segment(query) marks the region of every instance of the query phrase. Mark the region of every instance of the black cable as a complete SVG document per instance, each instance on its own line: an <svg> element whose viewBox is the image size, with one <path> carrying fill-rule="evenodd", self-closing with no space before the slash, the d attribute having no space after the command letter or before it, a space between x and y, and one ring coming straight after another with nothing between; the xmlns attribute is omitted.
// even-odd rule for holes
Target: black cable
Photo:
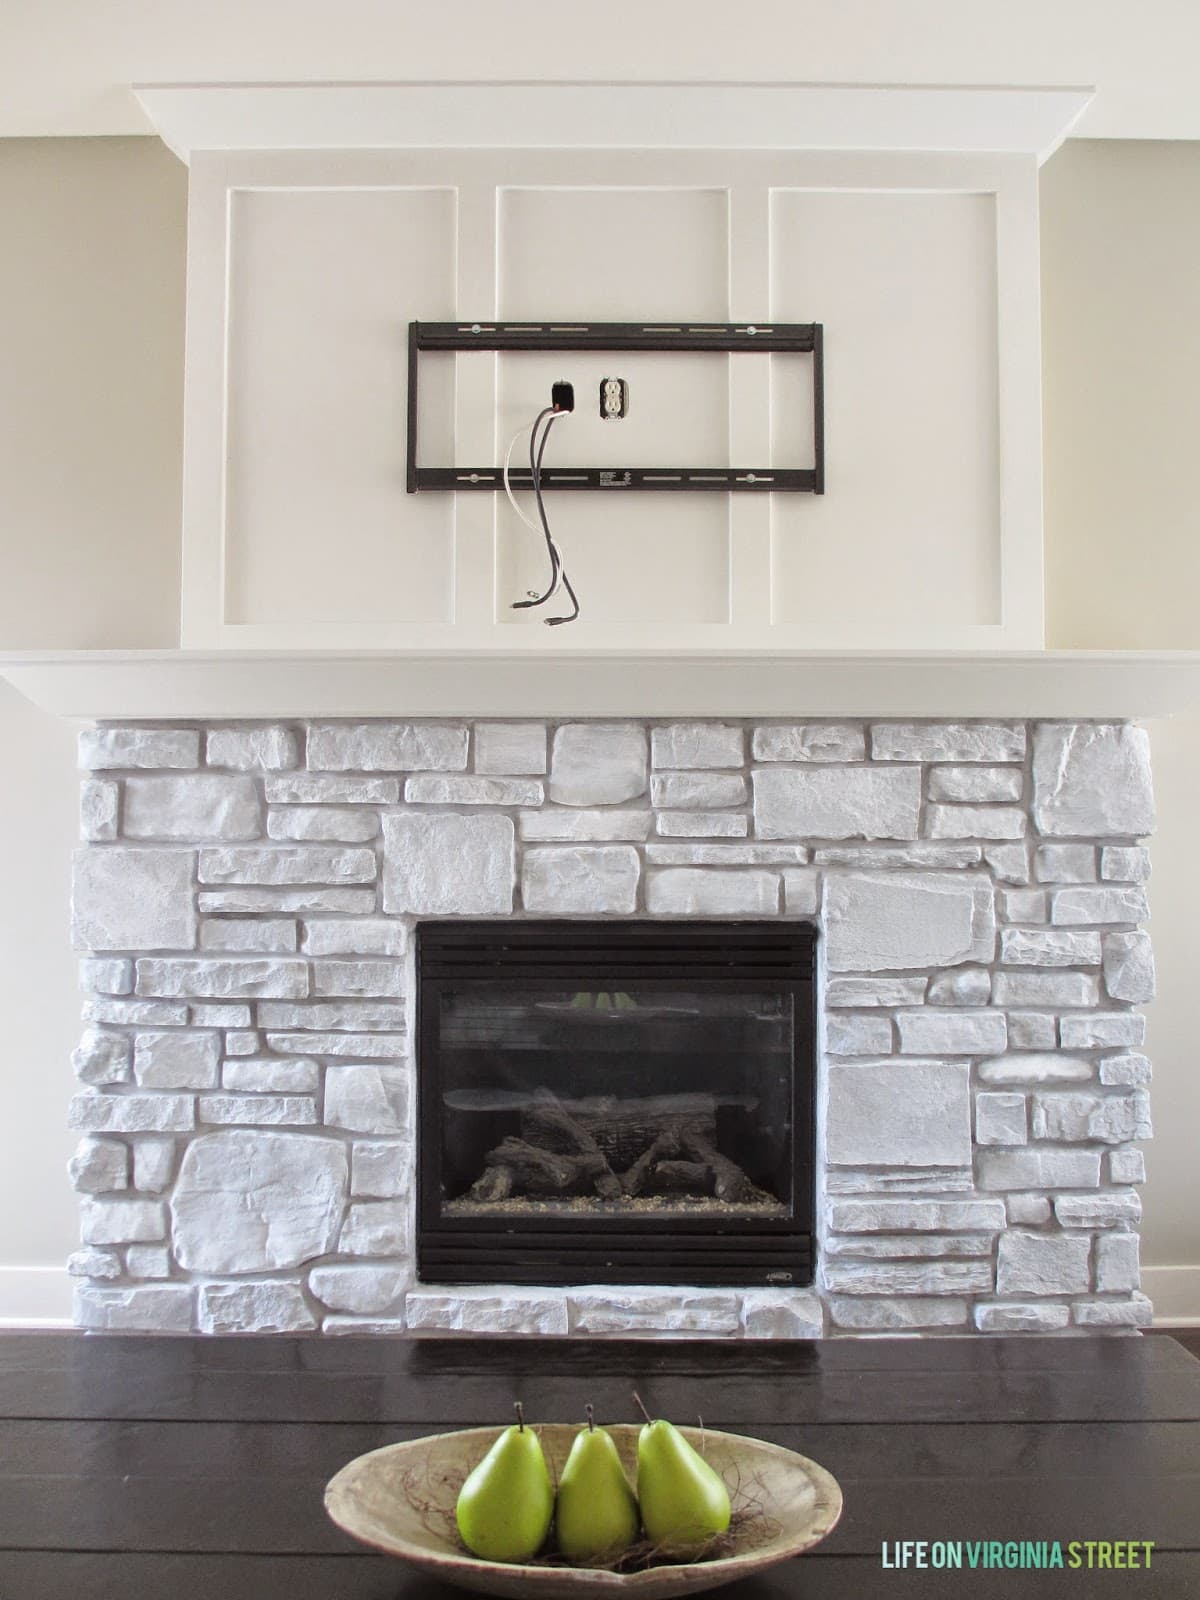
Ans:
<svg viewBox="0 0 1200 1600"><path fill-rule="evenodd" d="M549 586L543 594L512 603L512 609L532 608L544 604L554 592L558 584L561 565L557 550L550 535L544 515L541 519L551 565L551 578ZM535 441L539 426L545 418L549 418L546 427L547 436L556 414L552 406L541 411L536 418L530 431L530 471L536 494L539 477L540 455L535 455ZM539 513L541 508L539 499Z"/></svg>

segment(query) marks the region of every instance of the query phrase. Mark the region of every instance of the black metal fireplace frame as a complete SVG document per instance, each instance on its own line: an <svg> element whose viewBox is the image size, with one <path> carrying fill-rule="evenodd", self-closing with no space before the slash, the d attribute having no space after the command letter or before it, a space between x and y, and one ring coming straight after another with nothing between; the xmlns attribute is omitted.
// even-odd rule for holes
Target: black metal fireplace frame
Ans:
<svg viewBox="0 0 1200 1600"><path fill-rule="evenodd" d="M418 924L416 936L418 1077L417 1264L419 1279L432 1283L566 1284L570 1283L801 1286L812 1283L814 1267L815 1080L816 1068L814 978L816 928L812 923L662 919L431 921ZM541 1218L527 1222L506 1218L444 1216L442 1208L441 1139L436 1024L441 993L471 982L520 981L525 988L544 982L550 990L571 979L618 981L633 992L638 984L692 983L701 975L712 990L751 990L767 982L792 995L794 1023L792 1191L788 1217L672 1217L668 1231L661 1216ZM562 1266L563 1248L570 1241L569 1277Z"/></svg>

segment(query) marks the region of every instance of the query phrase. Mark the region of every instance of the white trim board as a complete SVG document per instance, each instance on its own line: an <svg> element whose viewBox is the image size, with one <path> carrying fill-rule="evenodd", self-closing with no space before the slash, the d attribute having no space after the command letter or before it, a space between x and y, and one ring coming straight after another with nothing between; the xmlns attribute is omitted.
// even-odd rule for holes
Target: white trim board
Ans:
<svg viewBox="0 0 1200 1600"><path fill-rule="evenodd" d="M51 1266L0 1266L0 1328L71 1327L72 1281L64 1265Z"/></svg>
<svg viewBox="0 0 1200 1600"><path fill-rule="evenodd" d="M1157 1327L1200 1326L1200 1265L1168 1265L1164 1266L1143 1266L1141 1273L1141 1289L1152 1301L1154 1309L1153 1323Z"/></svg>

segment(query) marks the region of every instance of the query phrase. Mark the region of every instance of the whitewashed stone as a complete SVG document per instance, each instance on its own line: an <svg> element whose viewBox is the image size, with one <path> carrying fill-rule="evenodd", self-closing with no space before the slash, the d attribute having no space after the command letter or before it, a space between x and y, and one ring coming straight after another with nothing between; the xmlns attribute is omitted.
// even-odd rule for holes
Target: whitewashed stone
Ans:
<svg viewBox="0 0 1200 1600"><path fill-rule="evenodd" d="M405 1268L391 1265L371 1264L347 1266L331 1265L313 1267L309 1276L309 1287L318 1300L336 1312L360 1314L378 1314L393 1311L397 1308L411 1280L411 1274Z"/></svg>
<svg viewBox="0 0 1200 1600"><path fill-rule="evenodd" d="M321 1331L326 1335L375 1336L390 1337L407 1332L403 1315L388 1317L369 1317L353 1315L329 1314L323 1319Z"/></svg>
<svg viewBox="0 0 1200 1600"><path fill-rule="evenodd" d="M976 1096L976 1140L980 1145L1023 1146L1027 1141L1026 1100L1023 1094L999 1092L994 1093L982 1092Z"/></svg>
<svg viewBox="0 0 1200 1600"><path fill-rule="evenodd" d="M1033 1193L1011 1193L1006 1196L1006 1205L1009 1223L1013 1225L1032 1227L1041 1225L1049 1221L1051 1214L1051 1202L1046 1196Z"/></svg>
<svg viewBox="0 0 1200 1600"><path fill-rule="evenodd" d="M171 1203L175 1256L185 1270L212 1274L236 1274L293 1267L333 1250L346 1200L349 1152L341 1139L267 1131L238 1130L202 1135L186 1147Z"/></svg>
<svg viewBox="0 0 1200 1600"><path fill-rule="evenodd" d="M813 1293L796 1290L748 1290L741 1293L741 1317L743 1336L749 1339L820 1339L824 1332L824 1320L820 1299Z"/></svg>
<svg viewBox="0 0 1200 1600"><path fill-rule="evenodd" d="M651 870L648 876L646 894L647 909L651 914L736 916L741 915L776 915L779 909L780 878L778 873L751 869L731 873L713 869L680 867Z"/></svg>
<svg viewBox="0 0 1200 1600"><path fill-rule="evenodd" d="M198 1118L203 1123L216 1126L244 1125L259 1126L309 1126L318 1122L316 1103L312 1097L304 1096L216 1094L200 1096L198 1103Z"/></svg>
<svg viewBox="0 0 1200 1600"><path fill-rule="evenodd" d="M685 1331L699 1335L736 1333L740 1327L740 1309L737 1295L724 1290L656 1290L622 1285L582 1291L567 1291L571 1325L575 1333L598 1335L611 1334L635 1335Z"/></svg>
<svg viewBox="0 0 1200 1600"><path fill-rule="evenodd" d="M1134 1191L1106 1191L1091 1195L1058 1195L1054 1201L1056 1218L1063 1227L1087 1229L1134 1226L1141 1220L1142 1208L1140 1199Z"/></svg>
<svg viewBox="0 0 1200 1600"><path fill-rule="evenodd" d="M520 813L519 830L523 841L640 841L648 838L654 814L648 809L550 809Z"/></svg>
<svg viewBox="0 0 1200 1600"><path fill-rule="evenodd" d="M317 959L312 962L312 986L314 995L337 997L372 997L399 996L403 994L403 975L399 965L395 960L377 959Z"/></svg>
<svg viewBox="0 0 1200 1600"><path fill-rule="evenodd" d="M252 884L272 886L317 884L368 883L376 877L375 851L365 847L267 845L262 847L215 848L200 850L199 877L203 884Z"/></svg>
<svg viewBox="0 0 1200 1600"><path fill-rule="evenodd" d="M866 736L862 725L847 723L812 723L793 725L772 725L756 728L753 735L752 750L754 760L804 763L811 762L858 762L866 758Z"/></svg>
<svg viewBox="0 0 1200 1600"><path fill-rule="evenodd" d="M990 1256L993 1246L990 1234L973 1234L837 1235L826 1236L824 1250L827 1257L848 1257L879 1259L973 1258Z"/></svg>
<svg viewBox="0 0 1200 1600"><path fill-rule="evenodd" d="M745 778L740 774L712 772L665 772L653 774L650 781L651 802L656 807L691 809L716 809L737 806L745 802L748 792Z"/></svg>
<svg viewBox="0 0 1200 1600"><path fill-rule="evenodd" d="M1101 879L1114 880L1143 884L1149 880L1151 872L1150 852L1144 847L1126 847L1104 846L1101 851Z"/></svg>
<svg viewBox="0 0 1200 1600"><path fill-rule="evenodd" d="M889 1054L893 1048L891 1018L877 1015L849 1015L833 1014L826 1019L826 1050L831 1055L852 1056Z"/></svg>
<svg viewBox="0 0 1200 1600"><path fill-rule="evenodd" d="M384 918L356 918L352 920L317 919L304 921L303 949L306 955L315 956L350 954L401 956L407 947L407 934L403 923Z"/></svg>
<svg viewBox="0 0 1200 1600"><path fill-rule="evenodd" d="M1145 1183L1146 1177L1144 1155L1140 1149L1130 1147L1110 1150L1107 1156L1109 1181L1121 1185L1133 1185Z"/></svg>
<svg viewBox="0 0 1200 1600"><path fill-rule="evenodd" d="M1010 840L1024 837L1026 826L1026 814L1016 807L969 805L935 805L929 805L926 822L926 833L933 839L975 838L993 840Z"/></svg>
<svg viewBox="0 0 1200 1600"><path fill-rule="evenodd" d="M82 848L75 852L72 900L72 931L75 948L99 951L129 949L193 948L197 936L192 887L196 852L178 849L113 846Z"/></svg>
<svg viewBox="0 0 1200 1600"><path fill-rule="evenodd" d="M78 963L80 988L84 993L118 996L131 994L133 983L133 962L127 959L84 957Z"/></svg>
<svg viewBox="0 0 1200 1600"><path fill-rule="evenodd" d="M1048 897L1045 891L1021 888L998 891L998 903L1002 920L1012 923L1046 923L1048 916Z"/></svg>
<svg viewBox="0 0 1200 1600"><path fill-rule="evenodd" d="M288 954L297 950L297 925L295 919L279 918L246 919L215 917L205 919L200 926L200 948L205 951L240 953L254 952Z"/></svg>
<svg viewBox="0 0 1200 1600"><path fill-rule="evenodd" d="M82 1132L161 1132L188 1131L194 1127L194 1100L190 1096L167 1094L121 1094L84 1093L73 1097L68 1112L68 1125L72 1130Z"/></svg>
<svg viewBox="0 0 1200 1600"><path fill-rule="evenodd" d="M311 1095L316 1093L320 1080L320 1069L317 1062L303 1058L281 1060L273 1057L257 1058L244 1057L225 1061L222 1071L222 1086L229 1091L241 1093L275 1093Z"/></svg>
<svg viewBox="0 0 1200 1600"><path fill-rule="evenodd" d="M356 1132L383 1134L399 1134L409 1131L410 1075L408 1069L364 1063L329 1066L326 1070L325 1101L325 1124Z"/></svg>
<svg viewBox="0 0 1200 1600"><path fill-rule="evenodd" d="M1156 990L1156 980L1154 959L1149 935L1142 931L1110 933L1103 937L1103 969L1105 989L1110 997L1116 1000L1137 1003L1153 1000Z"/></svg>
<svg viewBox="0 0 1200 1600"><path fill-rule="evenodd" d="M539 1335L564 1335L568 1331L567 1298L562 1291L510 1288L499 1291L462 1288L453 1291L418 1288L409 1292L405 1302L405 1320L411 1333L475 1333L487 1336L508 1333Z"/></svg>
<svg viewBox="0 0 1200 1600"><path fill-rule="evenodd" d="M1092 1076L1092 1064L1085 1058L1051 1050L1049 1051L1013 1052L983 1061L979 1064L978 1075L984 1083L997 1085L1014 1084L1040 1084L1089 1080Z"/></svg>
<svg viewBox="0 0 1200 1600"><path fill-rule="evenodd" d="M115 1026L164 1026L173 1027L187 1025L191 1009L183 1003L161 1000L147 1000L109 999L87 1000L81 1009L84 1021Z"/></svg>
<svg viewBox="0 0 1200 1600"><path fill-rule="evenodd" d="M832 1293L857 1296L958 1295L992 1291L994 1286L991 1262L962 1262L935 1260L926 1262L826 1262L823 1271L826 1285Z"/></svg>
<svg viewBox="0 0 1200 1600"><path fill-rule="evenodd" d="M1144 890L1139 887L1077 886L1057 890L1051 897L1051 920L1053 924L1071 926L1085 924L1116 922L1139 922L1148 919L1149 911Z"/></svg>
<svg viewBox="0 0 1200 1600"><path fill-rule="evenodd" d="M819 846L813 853L814 862L823 866L848 866L866 870L933 869L956 869L978 864L982 860L983 850L979 844L937 844L920 841L903 845Z"/></svg>
<svg viewBox="0 0 1200 1600"><path fill-rule="evenodd" d="M976 1158L978 1185L980 1189L993 1191L1068 1188L1097 1188L1099 1184L1100 1154L1091 1150L1025 1147L1017 1149L981 1149Z"/></svg>
<svg viewBox="0 0 1200 1600"><path fill-rule="evenodd" d="M998 1006L1093 1007L1099 1002L1099 983L1096 977L1073 971L1044 972L1032 971L1000 971L995 974L993 982L993 1003Z"/></svg>
<svg viewBox="0 0 1200 1600"><path fill-rule="evenodd" d="M149 1193L159 1193L169 1186L174 1170L176 1151L176 1140L164 1138L139 1138L133 1144L133 1163L134 1189Z"/></svg>
<svg viewBox="0 0 1200 1600"><path fill-rule="evenodd" d="M198 896L199 910L203 913L255 913L264 912L299 913L326 912L368 914L375 910L375 890L371 888L334 888L308 887L296 889L246 886L233 889L201 891Z"/></svg>
<svg viewBox="0 0 1200 1600"><path fill-rule="evenodd" d="M965 1326L968 1315L967 1301L949 1297L865 1298L834 1296L829 1299L829 1309L833 1326L852 1332L902 1333L932 1328Z"/></svg>
<svg viewBox="0 0 1200 1600"><path fill-rule="evenodd" d="M1023 775L1017 767L959 766L937 766L929 774L929 798L934 801L977 803L1015 801L1021 799L1023 790Z"/></svg>
<svg viewBox="0 0 1200 1600"><path fill-rule="evenodd" d="M213 1088L219 1083L220 1037L215 1031L172 1030L141 1033L135 1038L134 1071L139 1087L162 1089Z"/></svg>
<svg viewBox="0 0 1200 1600"><path fill-rule="evenodd" d="M928 980L924 977L830 977L827 982L825 998L826 1008L841 1008L889 1007L918 1004L923 1001Z"/></svg>
<svg viewBox="0 0 1200 1600"><path fill-rule="evenodd" d="M394 1060L405 1055L406 1037L403 1033L367 1033L323 1031L268 1032L265 1039L270 1049L282 1054L331 1056Z"/></svg>
<svg viewBox="0 0 1200 1600"><path fill-rule="evenodd" d="M1140 1281L1139 1237L1132 1233L1120 1233L1103 1236L1097 1240L1095 1251L1096 1289L1103 1293L1130 1293L1138 1289Z"/></svg>
<svg viewBox="0 0 1200 1600"><path fill-rule="evenodd" d="M232 1056L246 1056L256 1054L261 1048L261 1039L256 1030L236 1029L226 1033L225 1046L226 1054Z"/></svg>
<svg viewBox="0 0 1200 1600"><path fill-rule="evenodd" d="M76 1277L84 1277L99 1280L111 1280L122 1276L123 1269L120 1257L115 1250L92 1247L75 1251L67 1258L67 1274Z"/></svg>
<svg viewBox="0 0 1200 1600"><path fill-rule="evenodd" d="M98 1288L80 1285L74 1292L73 1319L76 1326L94 1331L113 1332L133 1332L186 1333L191 1331L193 1288L184 1284L154 1284L127 1288Z"/></svg>
<svg viewBox="0 0 1200 1600"><path fill-rule="evenodd" d="M361 724L339 723L310 725L307 739L307 764L310 770L336 772L465 771L467 766L468 730L465 726L371 722Z"/></svg>
<svg viewBox="0 0 1200 1600"><path fill-rule="evenodd" d="M79 820L80 838L95 842L116 840L118 832L120 789L118 782L102 779L84 779L80 786Z"/></svg>
<svg viewBox="0 0 1200 1600"><path fill-rule="evenodd" d="M1022 760L1025 752L1025 730L1021 724L976 723L886 722L871 725L871 747L874 760L907 760L941 762L1005 762Z"/></svg>
<svg viewBox="0 0 1200 1600"><path fill-rule="evenodd" d="M81 1082L91 1085L115 1084L129 1082L131 1075L131 1044L128 1036L95 1028L87 1028L71 1058L72 1066L76 1076Z"/></svg>
<svg viewBox="0 0 1200 1600"><path fill-rule="evenodd" d="M1054 1016L1039 1012L1008 1011L1009 1050L1028 1051L1052 1051L1058 1042L1057 1022Z"/></svg>
<svg viewBox="0 0 1200 1600"><path fill-rule="evenodd" d="M79 767L90 770L164 768L188 769L198 767L200 759L200 732L192 729L110 727L83 729L78 741Z"/></svg>
<svg viewBox="0 0 1200 1600"><path fill-rule="evenodd" d="M1101 1084L1108 1086L1124 1086L1141 1087L1150 1083L1152 1076L1151 1063L1145 1055L1138 1053L1124 1053L1103 1058L1099 1065L1099 1076Z"/></svg>
<svg viewBox="0 0 1200 1600"><path fill-rule="evenodd" d="M919 767L886 768L814 766L806 768L764 768L753 771L755 829L759 838L886 839L916 839L921 801L921 776Z"/></svg>
<svg viewBox="0 0 1200 1600"><path fill-rule="evenodd" d="M998 1011L952 1010L940 1011L925 1006L920 1010L899 1013L896 1018L900 1041L900 1051L905 1054L945 1053L952 1054L991 1054L1005 1049L1007 1041L1006 1018Z"/></svg>
<svg viewBox="0 0 1200 1600"><path fill-rule="evenodd" d="M504 915L512 911L515 843L512 819L498 813L469 815L399 814L383 818L385 856L382 886L383 909L390 913L405 912L421 915Z"/></svg>
<svg viewBox="0 0 1200 1600"><path fill-rule="evenodd" d="M785 911L792 916L814 916L818 913L820 900L820 876L815 869L785 870L783 874Z"/></svg>
<svg viewBox="0 0 1200 1600"><path fill-rule="evenodd" d="M80 1202L81 1218L81 1240L86 1245L105 1245L162 1240L166 1233L166 1208L160 1202L140 1199L96 1199L86 1195Z"/></svg>
<svg viewBox="0 0 1200 1600"><path fill-rule="evenodd" d="M1035 1096L1032 1110L1031 1125L1034 1138L1073 1142L1088 1140L1111 1144L1119 1144L1152 1136L1148 1096L1140 1090L1133 1093L1104 1096L1082 1093L1050 1093Z"/></svg>
<svg viewBox="0 0 1200 1600"><path fill-rule="evenodd" d="M261 1001L258 1007L258 1021L266 1028L300 1028L342 1030L365 1029L388 1029L400 1034L407 1028L406 1008L403 1002L395 999L361 999L343 998L315 1000L303 1003ZM316 1055L330 1052L312 1051Z"/></svg>
<svg viewBox="0 0 1200 1600"><path fill-rule="evenodd" d="M558 915L575 914L632 914L636 907L640 862L636 851L630 846L567 846L537 847L525 850L522 871L522 900L525 911Z"/></svg>
<svg viewBox="0 0 1200 1600"><path fill-rule="evenodd" d="M1096 880L1096 852L1093 844L1043 844L1036 849L1034 855L1034 874L1039 882L1062 884L1090 883Z"/></svg>
<svg viewBox="0 0 1200 1600"><path fill-rule="evenodd" d="M971 1158L969 1073L966 1064L931 1061L884 1062L847 1065L832 1064L828 1069L829 1093L826 1133L826 1157L830 1164L845 1166L874 1165L894 1167L967 1165Z"/></svg>
<svg viewBox="0 0 1200 1600"><path fill-rule="evenodd" d="M1089 725L1045 723L1035 729L1033 761L1033 814L1040 833L1051 836L1143 835L1153 832L1155 819L1150 770L1149 741L1146 730L1130 725Z"/></svg>
<svg viewBox="0 0 1200 1600"><path fill-rule="evenodd" d="M1016 1294L1053 1295L1086 1292L1090 1288L1089 1267L1089 1240L1071 1235L1045 1235L1012 1230L999 1237L996 1291L1002 1295Z"/></svg>
<svg viewBox="0 0 1200 1600"><path fill-rule="evenodd" d="M143 958L137 961L137 994L173 998L208 997L303 998L308 992L308 969L305 961L293 959Z"/></svg>
<svg viewBox="0 0 1200 1600"><path fill-rule="evenodd" d="M691 838L734 838L747 836L749 829L749 817L745 813L662 811L656 814L656 830L660 836Z"/></svg>
<svg viewBox="0 0 1200 1600"><path fill-rule="evenodd" d="M1099 1049L1126 1046L1139 1046L1145 1042L1145 1017L1127 1012L1095 1012L1088 1016L1063 1017L1060 1024L1063 1048L1082 1049Z"/></svg>
<svg viewBox="0 0 1200 1600"><path fill-rule="evenodd" d="M135 1244L126 1249L126 1269L130 1276L142 1280L163 1280L171 1278L171 1260L169 1250L165 1245Z"/></svg>
<svg viewBox="0 0 1200 1600"><path fill-rule="evenodd" d="M975 1325L980 1332L997 1334L1028 1333L1052 1333L1066 1327L1070 1320L1069 1306L1053 1302L1011 1302L976 1305L974 1313Z"/></svg>
<svg viewBox="0 0 1200 1600"><path fill-rule="evenodd" d="M271 808L268 815L267 831L270 838L283 841L360 843L373 839L379 832L379 816L374 810L361 807L333 807L314 805L299 805L290 807Z"/></svg>
<svg viewBox="0 0 1200 1600"><path fill-rule="evenodd" d="M400 793L399 779L391 778L351 776L347 777L333 776L322 773L298 772L265 779L265 792L268 803L272 805L305 804L348 805L393 805L399 803Z"/></svg>
<svg viewBox="0 0 1200 1600"><path fill-rule="evenodd" d="M994 953L995 929L992 886L980 876L971 874L894 874L828 875L825 882L824 903L828 964L831 971L877 971L991 961Z"/></svg>
<svg viewBox="0 0 1200 1600"><path fill-rule="evenodd" d="M475 726L474 735L475 745L474 768L477 773L499 775L541 775L547 771L547 732L544 724L528 722L510 723L480 723Z"/></svg>
<svg viewBox="0 0 1200 1600"><path fill-rule="evenodd" d="M1045 967L1098 966L1101 959L1100 934L1092 932L1080 933L1014 928L1004 928L1000 934L1000 960L1006 964Z"/></svg>
<svg viewBox="0 0 1200 1600"><path fill-rule="evenodd" d="M394 1257L406 1255L411 1247L411 1209L408 1201L374 1201L351 1204L339 1238L338 1248L340 1253L353 1256L381 1256Z"/></svg>
<svg viewBox="0 0 1200 1600"><path fill-rule="evenodd" d="M912 1168L872 1169L852 1169L830 1168L825 1175L825 1189L830 1195L937 1195L966 1193L974 1188L970 1167L917 1166Z"/></svg>
<svg viewBox="0 0 1200 1600"><path fill-rule="evenodd" d="M540 806L544 797L544 785L536 779L464 775L441 776L430 774L419 774L408 779L405 786L405 801L411 804L521 806Z"/></svg>
<svg viewBox="0 0 1200 1600"><path fill-rule="evenodd" d="M1128 1301L1090 1301L1073 1303L1072 1310L1075 1323L1080 1326L1103 1327L1150 1327L1153 1317L1152 1302L1144 1295L1135 1293Z"/></svg>
<svg viewBox="0 0 1200 1600"><path fill-rule="evenodd" d="M242 727L209 730L206 742L206 760L209 767L220 767L243 771L284 771L296 767L299 758L298 743L295 733L289 728L278 725L257 727Z"/></svg>
<svg viewBox="0 0 1200 1600"><path fill-rule="evenodd" d="M633 724L577 723L561 726L553 738L549 788L550 798L561 804L586 806L621 802L642 795L647 787L647 760L646 735L642 728Z"/></svg>
<svg viewBox="0 0 1200 1600"><path fill-rule="evenodd" d="M961 967L943 972L933 977L928 987L928 1002L933 1005L954 1006L984 1006L989 1002L991 991L991 975L986 969L978 967Z"/></svg>
<svg viewBox="0 0 1200 1600"><path fill-rule="evenodd" d="M355 1140L352 1149L352 1173L351 1194L357 1198L396 1198L408 1192L411 1185L412 1152L410 1146L397 1140L379 1141Z"/></svg>
<svg viewBox="0 0 1200 1600"><path fill-rule="evenodd" d="M260 807L256 787L252 778L193 773L183 776L157 776L131 777L125 781L122 830L126 838L196 842L213 839L250 840L261 835Z"/></svg>
<svg viewBox="0 0 1200 1600"><path fill-rule="evenodd" d="M1030 875L1028 851L1024 844L991 844L983 849L983 858L998 882L1020 886L1028 884Z"/></svg>
<svg viewBox="0 0 1200 1600"><path fill-rule="evenodd" d="M251 1009L247 1004L220 1001L196 1001L190 1007L190 1019L194 1026L241 1029L249 1026L254 1018Z"/></svg>
<svg viewBox="0 0 1200 1600"><path fill-rule="evenodd" d="M653 729L651 733L652 762L655 768L740 768L744 761L744 732L739 726L700 722L675 724Z"/></svg>
<svg viewBox="0 0 1200 1600"><path fill-rule="evenodd" d="M128 1147L121 1141L88 1137L81 1140L68 1164L68 1172L75 1191L91 1194L126 1190L128 1186L129 1156Z"/></svg>
<svg viewBox="0 0 1200 1600"><path fill-rule="evenodd" d="M280 1280L262 1280L233 1284L204 1284L200 1286L198 1302L198 1324L201 1331L210 1334L227 1334L314 1331L318 1324L305 1300L299 1284Z"/></svg>

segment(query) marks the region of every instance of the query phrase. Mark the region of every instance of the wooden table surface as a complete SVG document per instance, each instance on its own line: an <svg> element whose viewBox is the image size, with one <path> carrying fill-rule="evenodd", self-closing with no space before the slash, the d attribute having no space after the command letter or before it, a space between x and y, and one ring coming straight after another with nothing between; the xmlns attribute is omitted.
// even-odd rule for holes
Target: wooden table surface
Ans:
<svg viewBox="0 0 1200 1600"><path fill-rule="evenodd" d="M591 1400L601 1420L632 1420L630 1390L636 1386L653 1413L752 1434L801 1450L833 1471L845 1491L842 1523L815 1552L720 1592L731 1600L856 1600L903 1595L938 1600L1200 1597L1200 1363L1170 1338L897 1339L794 1344L514 1340L176 1339L14 1333L0 1336L0 1600L409 1600L449 1600L453 1592L394 1561L365 1552L325 1518L323 1484L348 1459L384 1444L458 1426L507 1421L518 1397L531 1419L570 1420ZM1150 1571L894 1571L880 1565L883 1542L925 1539L1153 1540Z"/></svg>

